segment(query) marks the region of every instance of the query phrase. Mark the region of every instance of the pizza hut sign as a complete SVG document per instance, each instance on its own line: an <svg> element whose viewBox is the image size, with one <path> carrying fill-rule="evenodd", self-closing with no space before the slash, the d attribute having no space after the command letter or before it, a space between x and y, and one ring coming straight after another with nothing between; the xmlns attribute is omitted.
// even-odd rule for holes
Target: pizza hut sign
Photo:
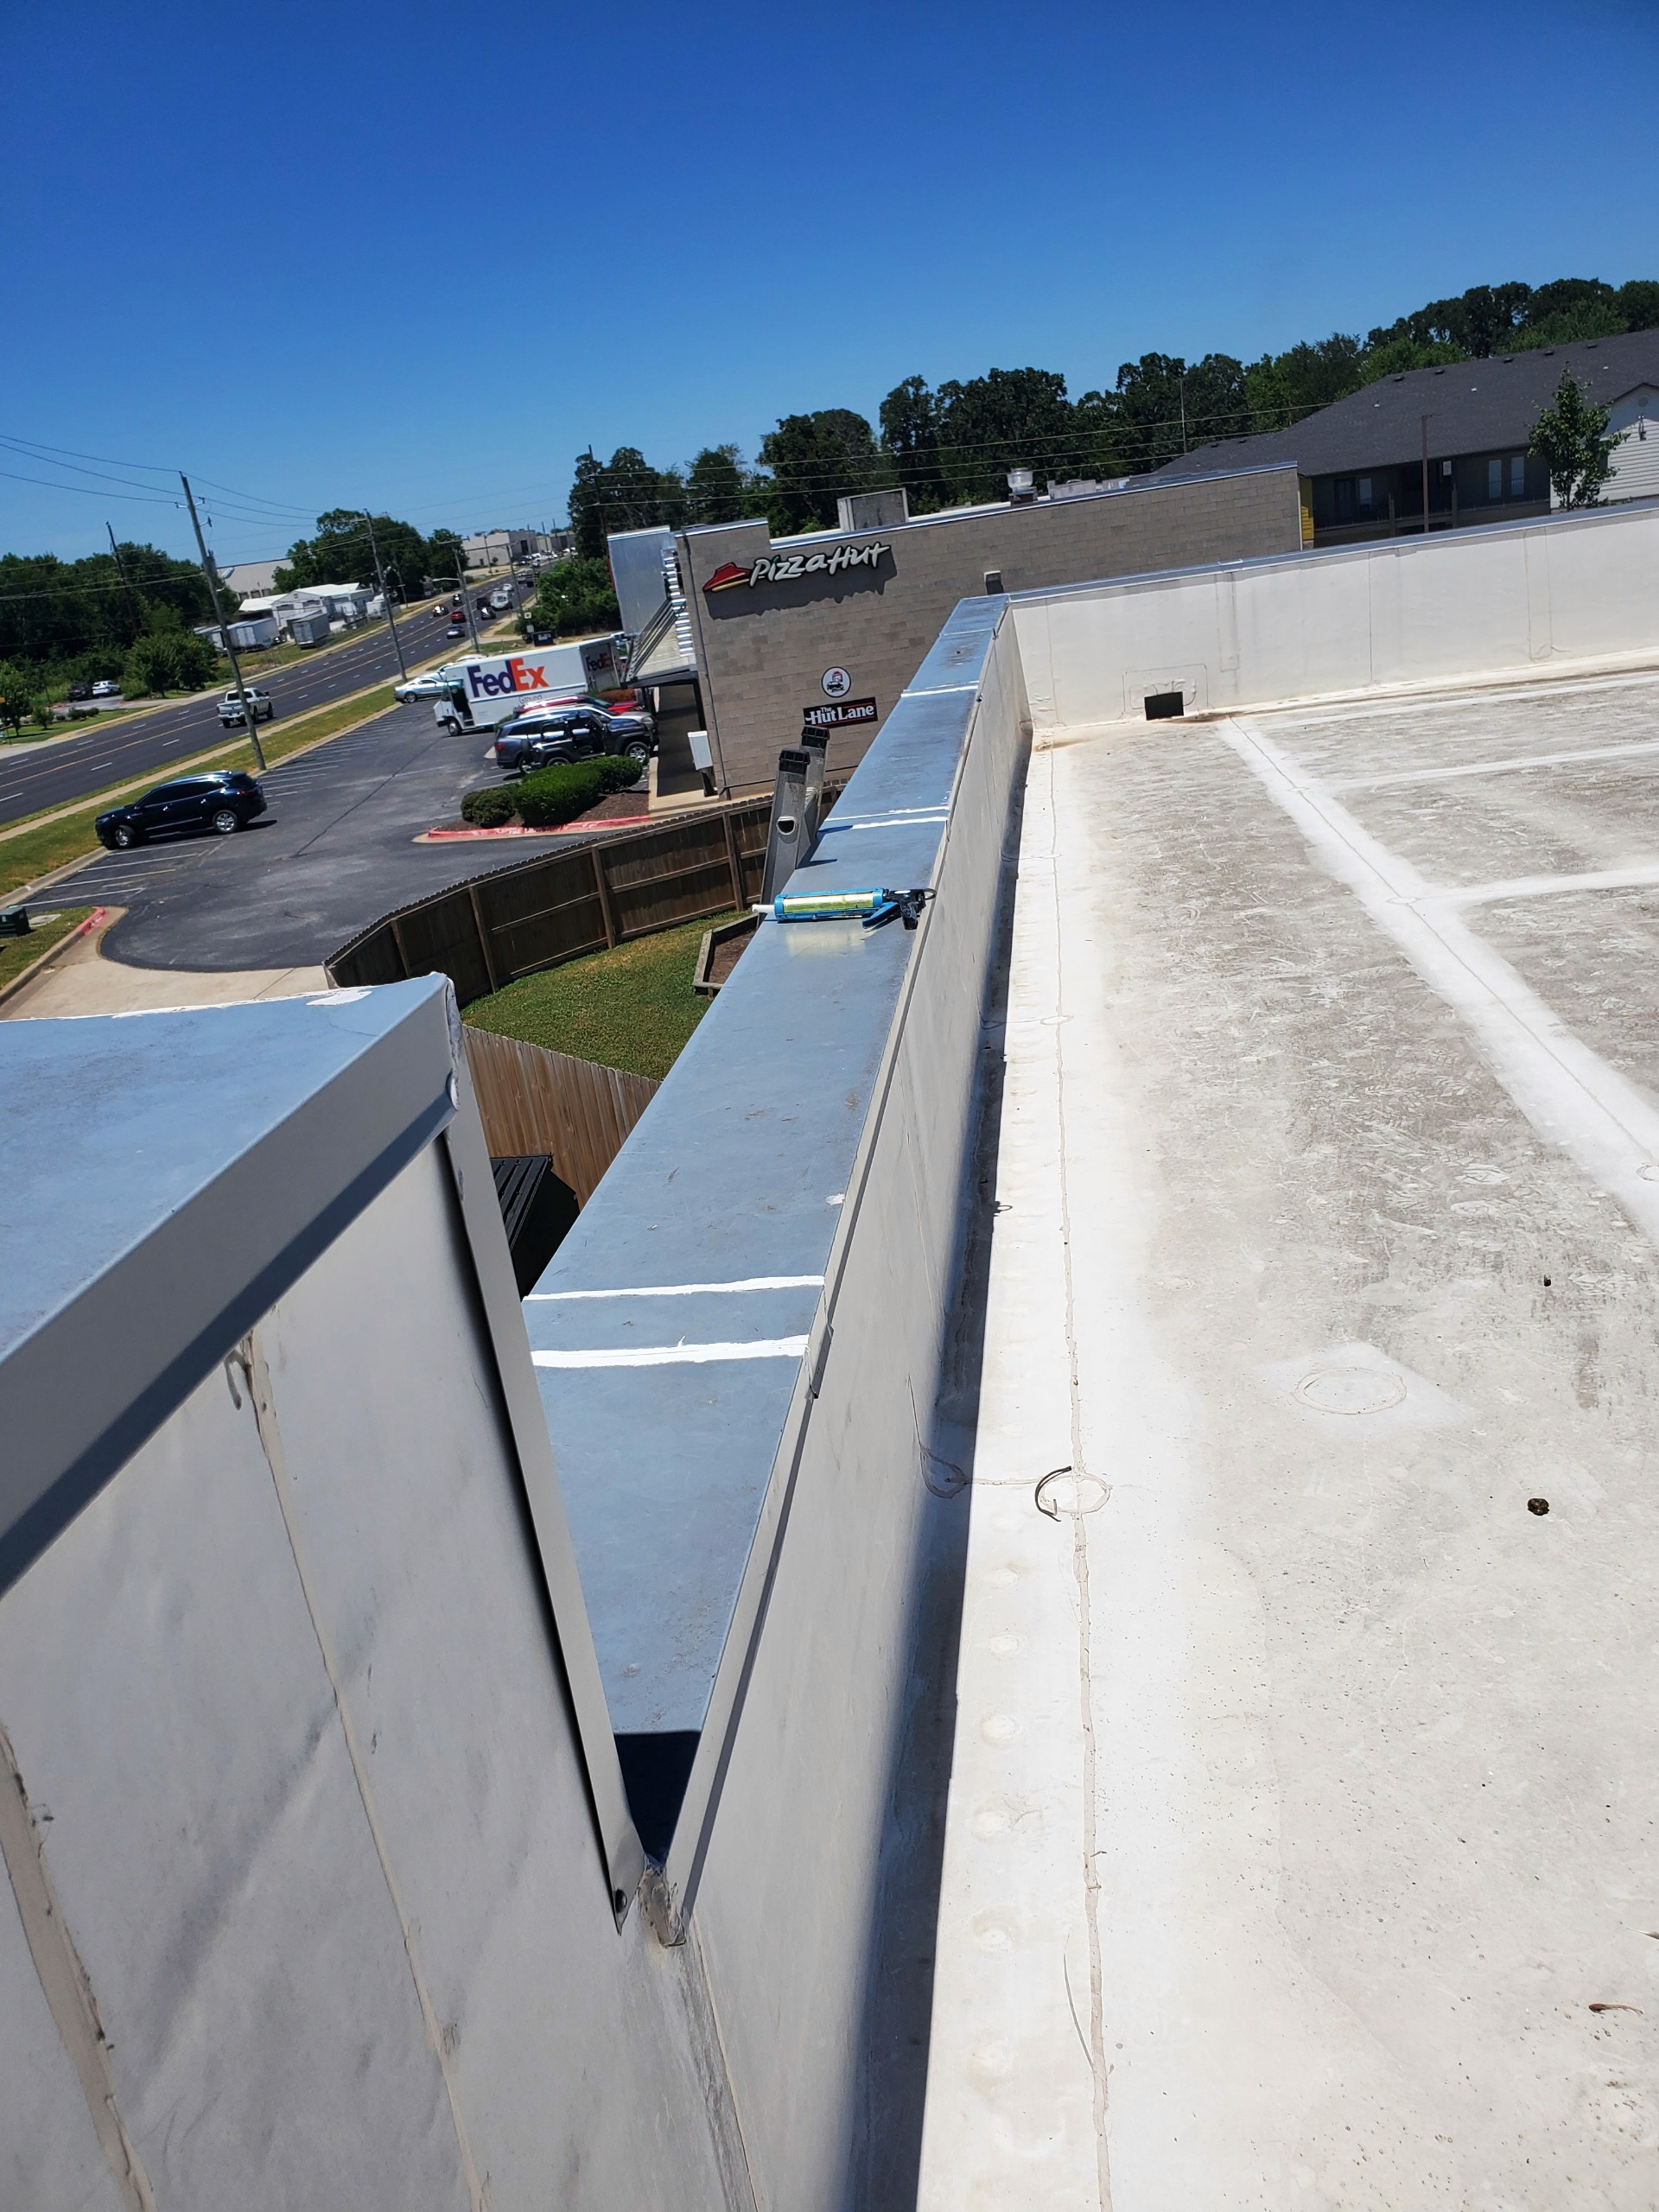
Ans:
<svg viewBox="0 0 1659 2212"><path fill-rule="evenodd" d="M701 587L707 596L742 587L753 589L767 583L779 583L821 575L835 576L846 570L861 568L874 569L893 550L887 542L880 541L861 545L845 542L807 554L763 556L747 566L728 561L717 569Z"/></svg>

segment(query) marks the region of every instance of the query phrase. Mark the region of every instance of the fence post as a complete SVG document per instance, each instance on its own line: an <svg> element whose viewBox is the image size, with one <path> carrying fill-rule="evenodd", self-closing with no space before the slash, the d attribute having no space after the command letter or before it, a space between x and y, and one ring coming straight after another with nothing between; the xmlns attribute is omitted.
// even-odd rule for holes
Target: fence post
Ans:
<svg viewBox="0 0 1659 2212"><path fill-rule="evenodd" d="M596 842L589 847L596 891L601 906L607 947L613 948L620 941L607 881L605 874L601 846Z"/></svg>
<svg viewBox="0 0 1659 2212"><path fill-rule="evenodd" d="M734 910L741 910L745 904L741 863L732 812L728 809L721 817L727 856L732 887L732 906Z"/></svg>
<svg viewBox="0 0 1659 2212"><path fill-rule="evenodd" d="M491 945L490 936L480 909L477 887L468 887L469 901L483 963L493 994L501 988Z"/></svg>

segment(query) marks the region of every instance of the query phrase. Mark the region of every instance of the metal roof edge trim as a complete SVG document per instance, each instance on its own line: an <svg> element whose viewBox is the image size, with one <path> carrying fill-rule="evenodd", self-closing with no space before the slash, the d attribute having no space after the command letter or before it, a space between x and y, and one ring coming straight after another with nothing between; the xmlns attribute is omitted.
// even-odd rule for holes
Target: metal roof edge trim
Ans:
<svg viewBox="0 0 1659 2212"><path fill-rule="evenodd" d="M303 1098L256 1143L212 1175L188 1199L41 1321L0 1363L0 1427L13 1455L0 1478L0 1593L11 1586L159 1428L258 1319L454 1117L454 1055L447 982L422 995L399 1022ZM228 1295L188 1263L189 1252L250 1243L240 1179L265 1147L280 1147L287 1166L338 1159L340 1115L353 1107L382 1131L372 1154L353 1166L344 1179L315 1173ZM148 1348L137 1348L136 1389L109 1357L89 1358L87 1347L104 1345L133 1300L181 1313L174 1349L147 1373ZM386 1046L401 1040L407 1051L404 1098L388 1136ZM437 1043L443 1055L435 1096L418 1072ZM292 1176L276 1179L284 1198L296 1188ZM207 1298L189 1311L192 1291Z"/></svg>
<svg viewBox="0 0 1659 2212"><path fill-rule="evenodd" d="M885 1119L929 938L938 923L936 901L924 908L883 1044L824 1270L824 1281L796 1379L703 1718L698 1745L661 1876L672 1913L681 1917L690 1910L720 1807L722 1783L741 1720L745 1696L763 1631L824 1362L834 1332L837 1300ZM943 880L961 791L981 708L985 665L1009 616L1006 601L968 597L957 602L930 650L930 659L957 621L981 631L973 685L942 686L907 696L937 700L944 692L959 690L963 698L963 733L930 878L935 887ZM994 607L996 617L987 630L983 618Z"/></svg>

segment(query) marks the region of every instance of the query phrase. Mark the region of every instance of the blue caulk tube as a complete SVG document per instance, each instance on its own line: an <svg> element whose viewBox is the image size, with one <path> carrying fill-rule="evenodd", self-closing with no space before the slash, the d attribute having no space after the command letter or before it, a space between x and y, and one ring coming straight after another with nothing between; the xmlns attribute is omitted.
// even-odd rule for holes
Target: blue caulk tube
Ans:
<svg viewBox="0 0 1659 2212"><path fill-rule="evenodd" d="M777 895L772 903L772 916L779 921L814 921L870 917L891 895L878 888L856 888L813 894Z"/></svg>
<svg viewBox="0 0 1659 2212"><path fill-rule="evenodd" d="M926 887L906 890L867 887L810 894L777 894L770 910L779 922L804 922L858 918L866 930L878 928L898 917L907 931L916 929L924 905L936 894Z"/></svg>

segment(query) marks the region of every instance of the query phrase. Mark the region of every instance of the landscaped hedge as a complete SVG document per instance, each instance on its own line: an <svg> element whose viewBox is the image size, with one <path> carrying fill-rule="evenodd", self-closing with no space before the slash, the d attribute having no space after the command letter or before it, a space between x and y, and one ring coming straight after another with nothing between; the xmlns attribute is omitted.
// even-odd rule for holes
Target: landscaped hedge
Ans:
<svg viewBox="0 0 1659 2212"><path fill-rule="evenodd" d="M527 773L516 785L496 785L469 792L461 800L462 818L478 827L499 827L516 813L526 828L554 828L578 817L608 792L636 785L643 772L640 763L626 758L602 757L587 760L558 764Z"/></svg>

